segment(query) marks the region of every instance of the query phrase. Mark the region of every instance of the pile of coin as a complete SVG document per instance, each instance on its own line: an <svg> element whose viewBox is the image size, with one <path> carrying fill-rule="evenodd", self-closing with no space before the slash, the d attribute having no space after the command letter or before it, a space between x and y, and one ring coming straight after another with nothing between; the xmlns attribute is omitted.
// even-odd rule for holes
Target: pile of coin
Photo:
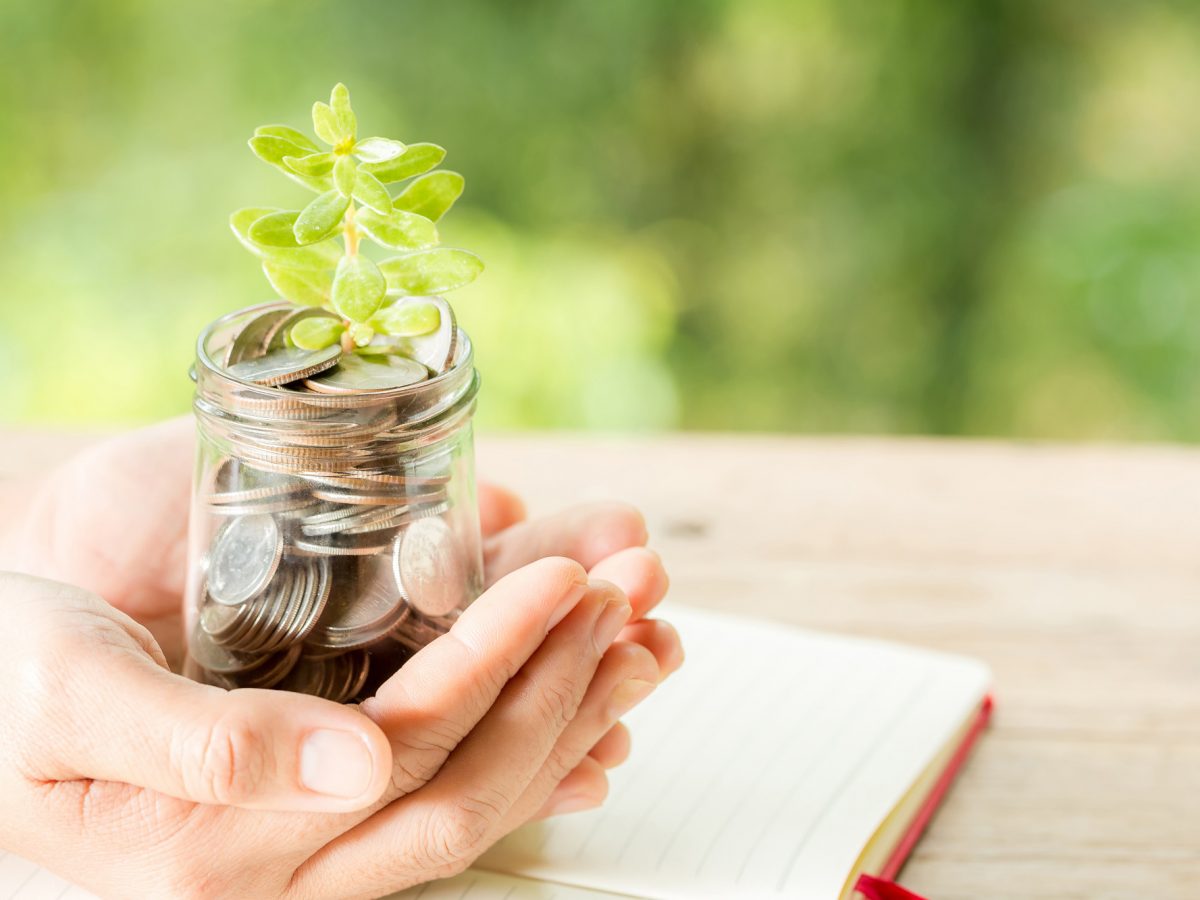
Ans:
<svg viewBox="0 0 1200 900"><path fill-rule="evenodd" d="M368 695L418 649L445 632L479 588L479 563L456 515L454 478L471 476L457 465L475 390L432 390L417 403L398 400L393 389L434 379L438 372L399 352L369 358L334 347L306 352L287 344L288 328L301 318L324 313L306 308L273 307L249 318L231 338L219 365L236 378L220 404L198 392L196 404L204 464L197 496L207 543L188 642L192 675L219 686L289 689L345 703ZM452 327L446 361L448 367L465 339ZM241 390L238 381L252 381L259 387Z"/></svg>

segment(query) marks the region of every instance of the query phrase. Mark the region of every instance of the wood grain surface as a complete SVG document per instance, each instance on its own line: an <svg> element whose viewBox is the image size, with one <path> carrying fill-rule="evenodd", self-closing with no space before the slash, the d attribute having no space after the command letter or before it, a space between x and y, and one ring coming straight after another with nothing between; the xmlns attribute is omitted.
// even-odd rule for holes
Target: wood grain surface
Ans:
<svg viewBox="0 0 1200 900"><path fill-rule="evenodd" d="M587 499L620 498L641 505L673 578L672 600L823 629L887 638L980 657L995 672L997 708L991 727L901 877L905 884L933 900L956 898L1192 898L1200 896L1200 527L1200 451L1168 447L1068 447L940 440L770 438L686 436L628 439L544 435L479 439L479 472L524 492L533 514ZM0 435L0 477L42 471L95 436L11 431Z"/></svg>

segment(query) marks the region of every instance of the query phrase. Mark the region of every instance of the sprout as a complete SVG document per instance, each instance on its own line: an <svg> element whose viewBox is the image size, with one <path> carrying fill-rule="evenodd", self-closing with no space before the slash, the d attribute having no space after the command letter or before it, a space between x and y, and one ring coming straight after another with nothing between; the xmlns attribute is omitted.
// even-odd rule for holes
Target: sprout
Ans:
<svg viewBox="0 0 1200 900"><path fill-rule="evenodd" d="M282 298L299 305L319 306L333 311L340 320L304 319L294 326L289 339L297 346L314 351L338 343L370 353L375 334L408 338L438 329L440 320L435 306L408 305L389 311L396 298L442 293L472 282L484 268L481 259L466 250L440 247L436 223L464 192L464 178L456 172L435 169L445 157L445 149L430 143L407 144L383 137L357 138L358 125L346 86L335 85L328 104L317 101L312 108L313 130L325 149L301 132L285 125L261 126L248 143L253 153L294 181L317 194L302 210L251 207L234 212L229 222L240 242L258 257L269 283ZM363 253L362 238L389 251L401 251L378 261ZM393 197L387 185L406 182Z"/></svg>

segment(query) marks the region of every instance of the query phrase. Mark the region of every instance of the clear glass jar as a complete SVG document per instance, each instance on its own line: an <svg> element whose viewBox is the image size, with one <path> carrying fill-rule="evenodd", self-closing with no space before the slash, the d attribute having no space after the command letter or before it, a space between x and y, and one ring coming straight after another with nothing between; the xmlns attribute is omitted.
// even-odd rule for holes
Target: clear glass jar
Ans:
<svg viewBox="0 0 1200 900"><path fill-rule="evenodd" d="M482 551L473 469L472 417L479 385L469 338L461 331L452 367L445 373L406 387L351 393L309 393L284 387L266 387L236 378L221 365L236 335L267 310L294 309L287 304L267 304L219 318L199 337L195 367L197 456L189 532L189 574L185 602L186 675L218 686L288 689L347 703L370 695L418 649L445 631L482 589Z"/></svg>

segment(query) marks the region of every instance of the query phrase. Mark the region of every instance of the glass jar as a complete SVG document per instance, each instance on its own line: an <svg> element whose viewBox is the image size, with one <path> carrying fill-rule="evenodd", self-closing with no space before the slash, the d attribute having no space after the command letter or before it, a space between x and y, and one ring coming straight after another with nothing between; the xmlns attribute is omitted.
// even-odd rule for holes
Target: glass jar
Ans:
<svg viewBox="0 0 1200 900"><path fill-rule="evenodd" d="M236 312L214 322L200 335L194 372L197 457L189 531L189 573L185 601L186 675L217 686L290 689L345 703L369 696L418 649L447 630L461 610L482 591L482 551L473 469L472 417L479 385L469 338L459 330L452 366L442 374L405 387L342 393L312 393L290 388L264 386L236 378L224 366L235 338L252 322L268 322L297 308L280 302Z"/></svg>

